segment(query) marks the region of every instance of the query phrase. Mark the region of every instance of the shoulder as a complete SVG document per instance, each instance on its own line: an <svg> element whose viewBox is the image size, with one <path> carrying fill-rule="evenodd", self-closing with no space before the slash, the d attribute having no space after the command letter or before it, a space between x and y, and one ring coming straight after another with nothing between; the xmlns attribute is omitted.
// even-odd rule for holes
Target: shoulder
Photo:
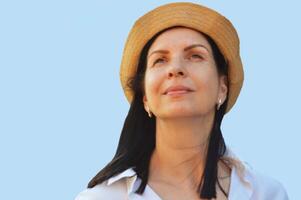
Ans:
<svg viewBox="0 0 301 200"><path fill-rule="evenodd" d="M248 164L245 164L246 168L246 172L253 189L252 198L250 199L264 199L283 200L287 200L288 196L286 191L283 185L277 180L269 176L264 174L257 170L253 168Z"/></svg>
<svg viewBox="0 0 301 200"><path fill-rule="evenodd" d="M231 189L230 196L233 197L229 199L254 199L267 200L265 199L282 200L287 200L288 196L286 191L282 184L277 180L257 170L250 165L246 162L239 159L231 149L227 147L227 150L224 159L232 168L231 184L230 185Z"/></svg>
<svg viewBox="0 0 301 200"><path fill-rule="evenodd" d="M92 188L88 188L79 193L76 197L75 200L91 200L110 199L125 199L126 191L126 187L125 182L121 180L109 185L107 185L107 181L105 181L102 183L97 185Z"/></svg>
<svg viewBox="0 0 301 200"><path fill-rule="evenodd" d="M92 200L113 199L127 199L128 194L133 191L133 187L137 177L136 173L133 168L128 168L122 172L110 178L102 183L97 185L92 188L85 189L85 190L78 194L75 200Z"/></svg>

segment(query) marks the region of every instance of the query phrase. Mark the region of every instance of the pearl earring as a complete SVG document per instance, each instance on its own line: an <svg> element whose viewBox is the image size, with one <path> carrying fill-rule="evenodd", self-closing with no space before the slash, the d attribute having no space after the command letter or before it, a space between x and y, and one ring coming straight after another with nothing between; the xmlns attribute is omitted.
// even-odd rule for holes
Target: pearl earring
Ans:
<svg viewBox="0 0 301 200"><path fill-rule="evenodd" d="M152 114L148 106L146 106L147 108L146 107L148 115L151 119L152 115Z"/></svg>
<svg viewBox="0 0 301 200"><path fill-rule="evenodd" d="M217 110L219 110L222 103L222 101L223 100L219 99L217 107Z"/></svg>
<svg viewBox="0 0 301 200"><path fill-rule="evenodd" d="M148 115L151 119L152 115L152 114L150 110L148 111Z"/></svg>

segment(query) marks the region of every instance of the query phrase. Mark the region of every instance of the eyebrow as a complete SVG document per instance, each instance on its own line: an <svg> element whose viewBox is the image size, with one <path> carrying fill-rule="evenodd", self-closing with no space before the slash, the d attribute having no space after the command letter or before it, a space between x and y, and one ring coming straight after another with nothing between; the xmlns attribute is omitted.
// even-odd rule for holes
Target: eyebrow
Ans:
<svg viewBox="0 0 301 200"><path fill-rule="evenodd" d="M195 44L191 45L187 47L184 48L184 51L187 51L193 48L200 47L202 47L206 49L207 51L208 52L209 52L208 48L205 46L201 44ZM147 56L149 58L152 54L157 53L167 54L169 52L166 50L156 50L154 51L150 54Z"/></svg>

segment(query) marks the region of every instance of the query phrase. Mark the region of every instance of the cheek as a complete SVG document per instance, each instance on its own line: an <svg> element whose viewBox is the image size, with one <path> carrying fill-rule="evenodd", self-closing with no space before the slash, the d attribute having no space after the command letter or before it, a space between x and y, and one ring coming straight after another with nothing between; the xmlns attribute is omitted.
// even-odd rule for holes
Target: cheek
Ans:
<svg viewBox="0 0 301 200"><path fill-rule="evenodd" d="M214 104L218 91L218 80L217 75L212 69L211 71L203 72L199 72L200 75L199 76L194 78L196 80L197 84L198 91L200 92L200 96L201 100L205 100L211 102L211 100Z"/></svg>
<svg viewBox="0 0 301 200"><path fill-rule="evenodd" d="M145 76L145 90L146 96L150 103L155 100L155 98L161 94L161 90L163 90L159 87L163 84L161 84L164 79L162 73L154 72L147 72Z"/></svg>
<svg viewBox="0 0 301 200"><path fill-rule="evenodd" d="M212 99L215 99L217 95L218 91L218 83L216 79L211 79L206 83L205 84L206 88L205 88L208 95L208 98ZM215 100L211 100L213 101Z"/></svg>

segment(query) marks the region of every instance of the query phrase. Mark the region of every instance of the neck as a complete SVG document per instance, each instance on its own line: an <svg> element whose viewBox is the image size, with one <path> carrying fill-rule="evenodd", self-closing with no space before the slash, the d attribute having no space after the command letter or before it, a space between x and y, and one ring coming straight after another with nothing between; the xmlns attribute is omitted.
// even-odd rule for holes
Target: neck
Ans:
<svg viewBox="0 0 301 200"><path fill-rule="evenodd" d="M162 181L167 182L172 185L184 185L197 186L203 174L210 133L214 118L214 113L205 117L183 118L156 119L156 146L151 159L150 168L150 177L155 181Z"/></svg>

